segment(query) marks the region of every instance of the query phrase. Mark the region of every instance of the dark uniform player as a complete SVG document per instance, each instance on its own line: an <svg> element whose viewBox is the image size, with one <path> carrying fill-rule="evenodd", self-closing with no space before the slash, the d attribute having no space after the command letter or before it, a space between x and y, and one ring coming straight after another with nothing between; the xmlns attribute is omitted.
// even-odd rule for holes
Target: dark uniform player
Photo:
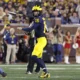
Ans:
<svg viewBox="0 0 80 80"><path fill-rule="evenodd" d="M34 47L32 54L32 59L42 68L43 72L41 76L39 77L44 78L49 78L50 76L50 74L48 72L44 62L42 59L43 50L44 48L47 44L47 40L45 36L46 29L46 25L44 19L45 18L42 18L39 14L41 10L42 12L42 8L39 7L41 6L35 6L31 9L33 10L34 17L35 15L34 21L31 27L32 28L24 28L18 27L19 30L30 31L35 30L35 36L37 40L37 42L35 46Z"/></svg>
<svg viewBox="0 0 80 80"><path fill-rule="evenodd" d="M27 68L27 74L32 74L35 62L31 57L33 49L34 49L34 45L36 44L35 33L34 29L32 32L31 30L29 42L29 48L30 46L29 51L29 55L30 53L29 58L29 60ZM40 70L40 68L38 64L35 70L35 71L37 74Z"/></svg>

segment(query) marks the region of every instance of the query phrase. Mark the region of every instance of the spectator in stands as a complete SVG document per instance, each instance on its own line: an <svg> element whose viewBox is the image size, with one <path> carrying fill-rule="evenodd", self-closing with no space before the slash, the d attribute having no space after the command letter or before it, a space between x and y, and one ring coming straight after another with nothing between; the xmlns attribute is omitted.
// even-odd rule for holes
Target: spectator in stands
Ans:
<svg viewBox="0 0 80 80"><path fill-rule="evenodd" d="M6 3L10 1L8 0L4 0Z"/></svg>
<svg viewBox="0 0 80 80"><path fill-rule="evenodd" d="M10 1L14 2L18 2L22 4L26 4L24 3L28 0L3 0L7 3Z"/></svg>
<svg viewBox="0 0 80 80"><path fill-rule="evenodd" d="M23 9L21 4L18 9L18 14L23 14Z"/></svg>
<svg viewBox="0 0 80 80"><path fill-rule="evenodd" d="M17 16L15 15L13 15L13 17L10 21L10 23L17 23L17 21L15 17Z"/></svg>
<svg viewBox="0 0 80 80"><path fill-rule="evenodd" d="M71 45L72 41L71 33L68 31L67 31L64 37L64 46L63 44L64 50L64 61L66 64L70 64L69 61L69 57L71 49Z"/></svg>
<svg viewBox="0 0 80 80"><path fill-rule="evenodd" d="M12 18L12 15L8 12L10 12L8 8L7 9L6 7L5 12L8 17L9 22Z"/></svg>
<svg viewBox="0 0 80 80"><path fill-rule="evenodd" d="M6 14L3 10L2 6L1 8L0 6L0 19L1 21Z"/></svg>
<svg viewBox="0 0 80 80"><path fill-rule="evenodd" d="M18 41L17 37L15 33L15 29L13 27L12 29L11 27L10 32L6 37L5 39L7 46L7 51L6 60L6 64L10 64L10 59L11 53L12 51L11 63L15 63L16 57L16 49L17 41Z"/></svg>
<svg viewBox="0 0 80 80"><path fill-rule="evenodd" d="M46 15L48 12L45 7L42 7L42 11L43 9L42 13L43 17L46 17Z"/></svg>
<svg viewBox="0 0 80 80"><path fill-rule="evenodd" d="M5 15L3 18L3 19L2 23L6 24L10 24L10 22L8 18L8 15Z"/></svg>
<svg viewBox="0 0 80 80"><path fill-rule="evenodd" d="M53 36L51 37L52 39L51 38L52 48L55 56L55 60L57 64L58 63L62 62L62 51L61 53L62 49L63 37L62 32L60 28L61 27L54 27L53 31L52 29L53 33Z"/></svg>
<svg viewBox="0 0 80 80"><path fill-rule="evenodd" d="M23 16L21 14L17 14L19 15L16 15L15 21L18 23L24 23Z"/></svg>
<svg viewBox="0 0 80 80"><path fill-rule="evenodd" d="M24 20L26 15L27 16L26 6L24 6L22 7L23 15Z"/></svg>
<svg viewBox="0 0 80 80"><path fill-rule="evenodd" d="M77 6L76 11L78 12L79 18L80 20L80 1Z"/></svg>
<svg viewBox="0 0 80 80"><path fill-rule="evenodd" d="M60 12L59 14L59 9L55 9L55 11L53 10L51 15L49 16L52 18L62 17L61 16Z"/></svg>
<svg viewBox="0 0 80 80"><path fill-rule="evenodd" d="M46 11L43 15L43 17L48 19L49 17L50 19L50 16L48 12Z"/></svg>
<svg viewBox="0 0 80 80"><path fill-rule="evenodd" d="M64 14L68 14L68 16L72 17L72 13L76 10L78 13L79 15L79 9L78 4L79 2L78 1L70 0L66 1L68 0L55 0L51 1L47 0L42 0L42 7L43 5L44 9L42 12L44 15L45 13L44 17L48 12L51 18L53 17L53 19L56 15L56 17L60 17L62 13L61 14L62 11L67 12ZM7 0L3 0L5 1L0 1L0 4L1 2L3 7L5 11L6 7L7 9L8 7L9 11L21 14L23 16L24 20L22 23L24 23L25 19L26 21L25 15L26 17L26 10L27 4L27 0L9 0L11 1ZM32 2L33 0L28 0L28 2ZM64 15L61 16L64 17ZM35 1L37 0L34 0Z"/></svg>
<svg viewBox="0 0 80 80"><path fill-rule="evenodd" d="M77 12L73 12L72 14L73 15L69 17L71 18L69 18L71 23L74 24L79 24L79 18Z"/></svg>
<svg viewBox="0 0 80 80"><path fill-rule="evenodd" d="M68 24L68 17L66 13L64 13L61 17L61 23L64 24Z"/></svg>
<svg viewBox="0 0 80 80"><path fill-rule="evenodd" d="M6 3L9 4L7 6L10 11L11 11L12 7L13 3L12 5L12 1L10 4L10 2Z"/></svg>

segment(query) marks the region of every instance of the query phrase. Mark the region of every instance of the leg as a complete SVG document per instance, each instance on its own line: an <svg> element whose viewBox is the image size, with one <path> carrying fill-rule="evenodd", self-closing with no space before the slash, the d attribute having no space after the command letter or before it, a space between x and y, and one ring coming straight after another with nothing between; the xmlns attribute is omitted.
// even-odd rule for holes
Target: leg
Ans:
<svg viewBox="0 0 80 80"><path fill-rule="evenodd" d="M56 53L57 55L56 50L56 44L53 44L52 46L53 52L55 56L54 57L56 63Z"/></svg>
<svg viewBox="0 0 80 80"><path fill-rule="evenodd" d="M7 75L0 67L0 74L3 76L1 77L6 77Z"/></svg>
<svg viewBox="0 0 80 80"><path fill-rule="evenodd" d="M0 67L0 74L2 74L4 72Z"/></svg>
<svg viewBox="0 0 80 80"><path fill-rule="evenodd" d="M12 53L11 62L14 63L15 63L16 57L16 45L11 45L12 47Z"/></svg>
<svg viewBox="0 0 80 80"><path fill-rule="evenodd" d="M65 55L64 53L64 62L67 64L69 64L69 59L70 49L66 48L64 50Z"/></svg>
<svg viewBox="0 0 80 80"><path fill-rule="evenodd" d="M32 73L33 72L34 64L35 64L34 59L33 61L31 57L34 46L34 38L30 38L29 42L30 48L29 52L30 56L29 54L29 60L27 68L27 72L31 72Z"/></svg>
<svg viewBox="0 0 80 80"><path fill-rule="evenodd" d="M62 56L61 51L57 51L57 63L61 62L62 60Z"/></svg>
<svg viewBox="0 0 80 80"><path fill-rule="evenodd" d="M42 68L44 72L47 72L47 70L43 60L41 59L42 57L43 50L47 43L46 38L39 38L37 44L36 44L32 53L32 57L35 62Z"/></svg>
<svg viewBox="0 0 80 80"><path fill-rule="evenodd" d="M41 67L46 74L47 72L47 71L44 61L40 58L38 58L38 57L34 55L33 57L32 55L32 59L40 66L38 67Z"/></svg>
<svg viewBox="0 0 80 80"><path fill-rule="evenodd" d="M63 52L59 51L59 61L62 62L62 53Z"/></svg>
<svg viewBox="0 0 80 80"><path fill-rule="evenodd" d="M31 72L32 74L34 66L35 62L32 60L31 55L30 53L29 60L27 68L27 72Z"/></svg>
<svg viewBox="0 0 80 80"><path fill-rule="evenodd" d="M54 44L53 47L53 49L55 57L55 61L57 64L58 60L58 49L57 44Z"/></svg>
<svg viewBox="0 0 80 80"><path fill-rule="evenodd" d="M7 46L4 42L3 47L4 47L3 58L3 63L7 62L6 61L6 56L7 50Z"/></svg>
<svg viewBox="0 0 80 80"><path fill-rule="evenodd" d="M50 76L50 74L48 72L44 62L41 58L37 58L37 56L32 56L33 60L39 65L39 68L42 68L43 72L40 77L41 78L49 78Z"/></svg>
<svg viewBox="0 0 80 80"><path fill-rule="evenodd" d="M76 63L80 64L80 48L77 48L76 51Z"/></svg>
<svg viewBox="0 0 80 80"><path fill-rule="evenodd" d="M35 71L37 74L40 70L40 66L37 64Z"/></svg>
<svg viewBox="0 0 80 80"><path fill-rule="evenodd" d="M59 57L59 62L62 62L62 45L60 43L58 46L58 57L59 55L58 59Z"/></svg>
<svg viewBox="0 0 80 80"><path fill-rule="evenodd" d="M36 44L32 53L32 58L43 70L44 74L39 77L43 78L48 77L46 78L50 77L50 73L49 75L44 62L41 58L42 58L42 56L43 50L47 43L46 38L42 37L43 38L39 38L37 44Z"/></svg>
<svg viewBox="0 0 80 80"><path fill-rule="evenodd" d="M6 59L6 63L9 64L10 62L9 61L11 53L11 45L8 44L7 47L7 52Z"/></svg>

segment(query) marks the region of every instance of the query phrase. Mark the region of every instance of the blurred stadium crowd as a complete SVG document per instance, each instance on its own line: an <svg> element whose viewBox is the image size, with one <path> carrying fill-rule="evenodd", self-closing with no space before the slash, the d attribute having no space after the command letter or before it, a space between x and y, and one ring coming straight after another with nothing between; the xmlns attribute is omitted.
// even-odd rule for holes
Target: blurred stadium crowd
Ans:
<svg viewBox="0 0 80 80"><path fill-rule="evenodd" d="M66 24L71 23L75 24L75 23L79 24L80 22L80 0L42 0L41 3L42 9L43 9L42 13L44 17L48 19L48 18L52 18L57 17L61 18L61 20L62 24ZM9 21L11 23L27 23L28 17L27 10L26 12L27 4L28 2L31 1L31 0L4 0L0 0L0 23L2 23L4 21ZM36 0L32 0L32 1L34 1Z"/></svg>
<svg viewBox="0 0 80 80"><path fill-rule="evenodd" d="M26 1L22 0L22 1L19 0L19 2L16 0L0 0L0 23L6 22L9 23L26 23L26 13L27 1L25 0Z"/></svg>

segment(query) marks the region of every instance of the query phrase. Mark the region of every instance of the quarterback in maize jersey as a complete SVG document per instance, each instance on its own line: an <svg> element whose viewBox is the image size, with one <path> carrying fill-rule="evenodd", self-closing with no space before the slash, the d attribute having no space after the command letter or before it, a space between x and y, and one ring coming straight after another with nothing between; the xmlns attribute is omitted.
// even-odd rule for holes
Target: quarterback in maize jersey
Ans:
<svg viewBox="0 0 80 80"><path fill-rule="evenodd" d="M45 33L47 28L46 27L46 23L44 18L40 15L42 10L42 8L41 7L36 5L37 6L33 6L32 11L33 11L34 19L30 28L24 28L18 27L19 30L23 30L29 32L33 30L35 31L35 36L37 40L37 42L35 46L34 47L32 54L32 59L42 68L43 72L40 77L43 78L49 78L50 77L50 73L48 72L46 67L44 61L42 60L43 50L47 44L47 40L45 36Z"/></svg>

